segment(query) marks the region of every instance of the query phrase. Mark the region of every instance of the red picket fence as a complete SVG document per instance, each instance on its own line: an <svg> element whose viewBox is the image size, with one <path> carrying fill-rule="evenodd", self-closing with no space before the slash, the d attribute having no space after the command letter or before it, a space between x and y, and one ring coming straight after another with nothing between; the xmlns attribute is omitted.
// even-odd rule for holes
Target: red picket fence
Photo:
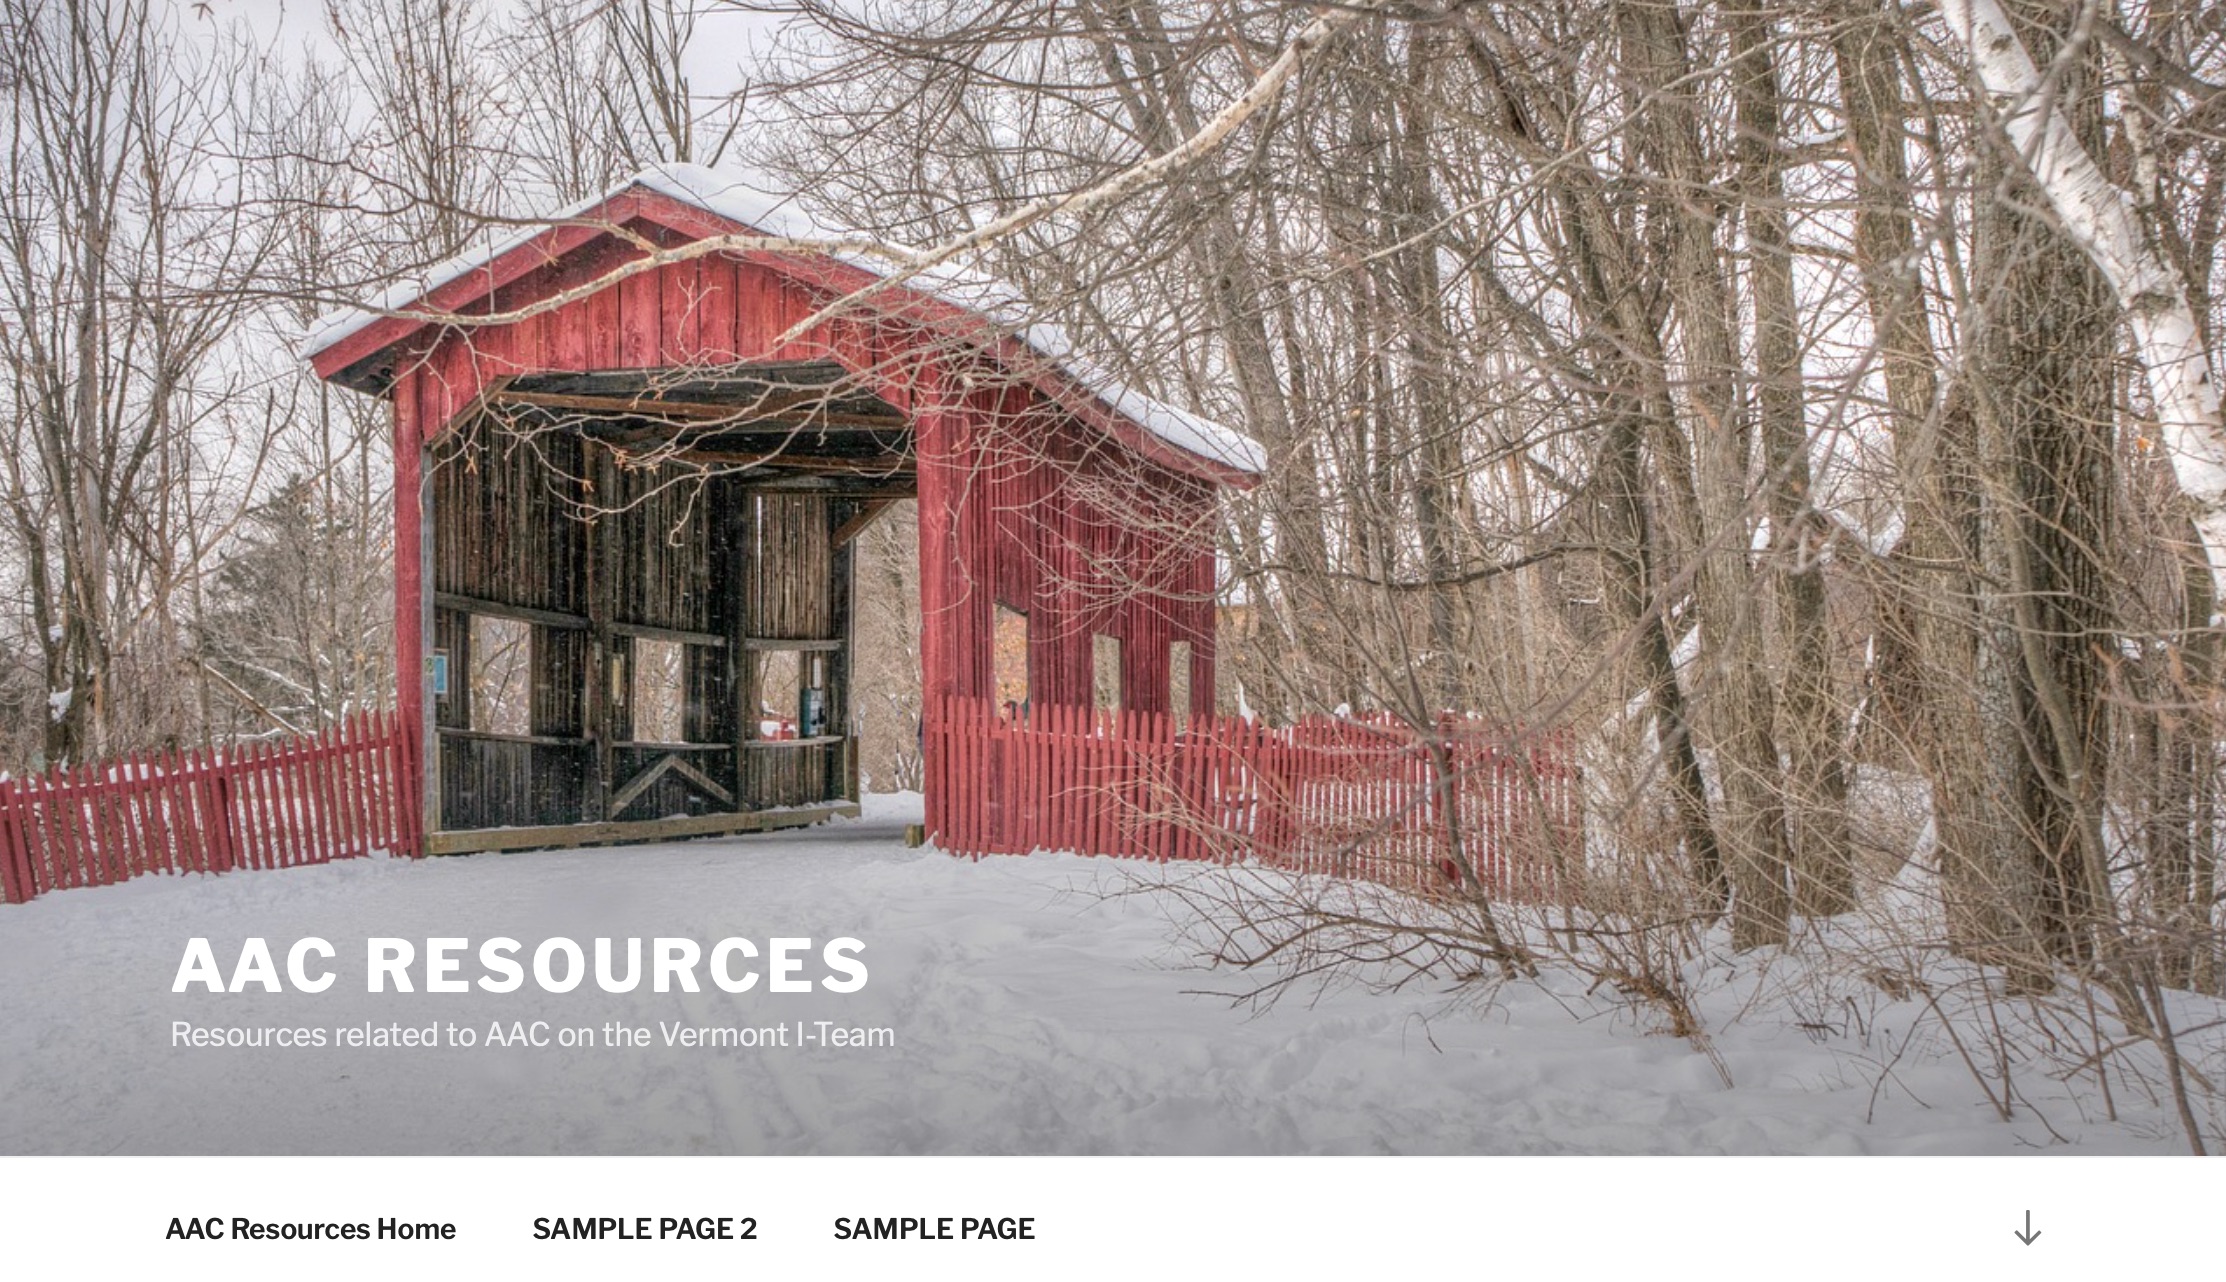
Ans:
<svg viewBox="0 0 2226 1282"><path fill-rule="evenodd" d="M924 734L931 741L928 826L944 850L974 856L1046 849L1160 860L1251 861L1301 871L1369 879L1426 893L1454 888L1471 876L1498 896L1550 900L1581 848L1580 787L1567 733L1514 735L1468 718L1447 718L1425 736L1391 719L1311 719L1277 730L1234 718L1198 718L1179 732L1168 716L1045 706L1020 717L1002 715L986 700L945 698L932 705Z"/></svg>
<svg viewBox="0 0 2226 1282"><path fill-rule="evenodd" d="M112 883L151 873L206 873L301 866L384 851L412 855L422 854L416 745L394 714L365 714L317 735L192 752L146 755L0 782L0 887L8 903L19 903L50 890Z"/></svg>

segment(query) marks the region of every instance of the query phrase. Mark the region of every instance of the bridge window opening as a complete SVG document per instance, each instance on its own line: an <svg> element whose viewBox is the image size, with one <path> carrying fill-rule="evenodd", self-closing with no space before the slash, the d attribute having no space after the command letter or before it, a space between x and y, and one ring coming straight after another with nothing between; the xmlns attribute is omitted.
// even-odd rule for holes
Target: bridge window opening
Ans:
<svg viewBox="0 0 2226 1282"><path fill-rule="evenodd" d="M1019 715L1028 709L1031 694L1029 679L1030 623L1028 613L1000 603L995 607L992 641L992 680L994 699L998 710L1007 715Z"/></svg>
<svg viewBox="0 0 2226 1282"><path fill-rule="evenodd" d="M523 736L531 734L532 625L518 620L486 615L473 615L470 620L468 709L471 730L502 735Z"/></svg>
<svg viewBox="0 0 2226 1282"><path fill-rule="evenodd" d="M1191 642L1175 641L1170 645L1169 670L1169 707L1173 725L1179 732L1189 727L1192 695L1191 690L1192 656Z"/></svg>
<svg viewBox="0 0 2226 1282"><path fill-rule="evenodd" d="M755 652L758 709L754 722L755 738L767 740L791 740L803 737L802 726L806 668L803 653L793 650L763 650Z"/></svg>
<svg viewBox="0 0 2226 1282"><path fill-rule="evenodd" d="M685 647L679 642L638 637L633 640L631 699L634 741L646 743L677 744L687 742L685 716L687 699Z"/></svg>
<svg viewBox="0 0 2226 1282"><path fill-rule="evenodd" d="M1098 709L1118 711L1123 705L1121 642L1119 638L1102 634L1094 634L1091 639L1091 647L1093 678L1093 706Z"/></svg>

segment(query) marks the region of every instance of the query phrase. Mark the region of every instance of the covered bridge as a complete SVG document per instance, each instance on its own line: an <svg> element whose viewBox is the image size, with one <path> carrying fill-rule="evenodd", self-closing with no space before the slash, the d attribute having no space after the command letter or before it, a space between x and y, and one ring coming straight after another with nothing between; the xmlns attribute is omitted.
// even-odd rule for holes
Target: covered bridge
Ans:
<svg viewBox="0 0 2226 1282"><path fill-rule="evenodd" d="M918 498L923 694L1029 706L1117 703L1142 711L1209 712L1214 690L1215 488L1253 483L1264 462L1255 443L1111 380L997 283L945 268L901 278L858 235L817 223L788 202L701 167L666 164L315 327L306 348L320 377L393 404L399 707L422 747L428 849L438 852L645 838L799 824L856 809L852 539L895 500Z"/></svg>

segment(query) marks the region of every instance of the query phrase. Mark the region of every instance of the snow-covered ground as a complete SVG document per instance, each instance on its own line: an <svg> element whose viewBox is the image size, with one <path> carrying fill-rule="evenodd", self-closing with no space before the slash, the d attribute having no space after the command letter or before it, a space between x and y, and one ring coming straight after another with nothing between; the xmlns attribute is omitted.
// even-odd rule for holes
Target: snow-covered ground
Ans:
<svg viewBox="0 0 2226 1282"><path fill-rule="evenodd" d="M2116 1123L2037 1067L2019 1083L2032 1110L1999 1122L1967 1067L1944 1049L1899 1055L1893 1028L1808 1027L1764 1008L1732 1022L1733 984L1703 1006L1734 1088L1689 1044L1586 1001L1573 986L1509 986L1489 1009L1426 991L1380 997L1346 989L1250 1015L1198 990L1229 982L1184 965L1164 902L1104 893L1128 887L1135 866L1055 854L971 863L900 845L907 799L880 800L861 821L797 833L648 847L330 866L64 892L0 913L0 1152L305 1153L1149 1153L1426 1152L1913 1153L2185 1151L2164 1107L2121 1087ZM605 994L590 983L571 993L368 995L362 977L367 936L548 938L856 936L872 979L855 994ZM556 1026L755 1025L822 1020L895 1031L891 1048L173 1049L172 1021L218 1026L488 1025L542 1019ZM326 938L340 949L339 981L325 994L171 994L186 938L210 936L227 968L241 938Z"/></svg>

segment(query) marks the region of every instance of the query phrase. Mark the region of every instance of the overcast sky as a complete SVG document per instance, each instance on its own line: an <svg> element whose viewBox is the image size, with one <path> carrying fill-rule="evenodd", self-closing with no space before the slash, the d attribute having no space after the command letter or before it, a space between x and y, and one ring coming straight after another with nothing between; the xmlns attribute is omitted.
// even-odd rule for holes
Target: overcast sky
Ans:
<svg viewBox="0 0 2226 1282"><path fill-rule="evenodd" d="M281 55L306 48L333 50L334 40L328 5L322 0L155 0L176 12L188 27L238 22L246 24L266 47ZM704 0L696 41L687 54L687 69L697 94L719 97L739 85L766 32L780 23L779 16L750 12L712 0ZM518 0L477 0L485 11L496 12L523 7Z"/></svg>

